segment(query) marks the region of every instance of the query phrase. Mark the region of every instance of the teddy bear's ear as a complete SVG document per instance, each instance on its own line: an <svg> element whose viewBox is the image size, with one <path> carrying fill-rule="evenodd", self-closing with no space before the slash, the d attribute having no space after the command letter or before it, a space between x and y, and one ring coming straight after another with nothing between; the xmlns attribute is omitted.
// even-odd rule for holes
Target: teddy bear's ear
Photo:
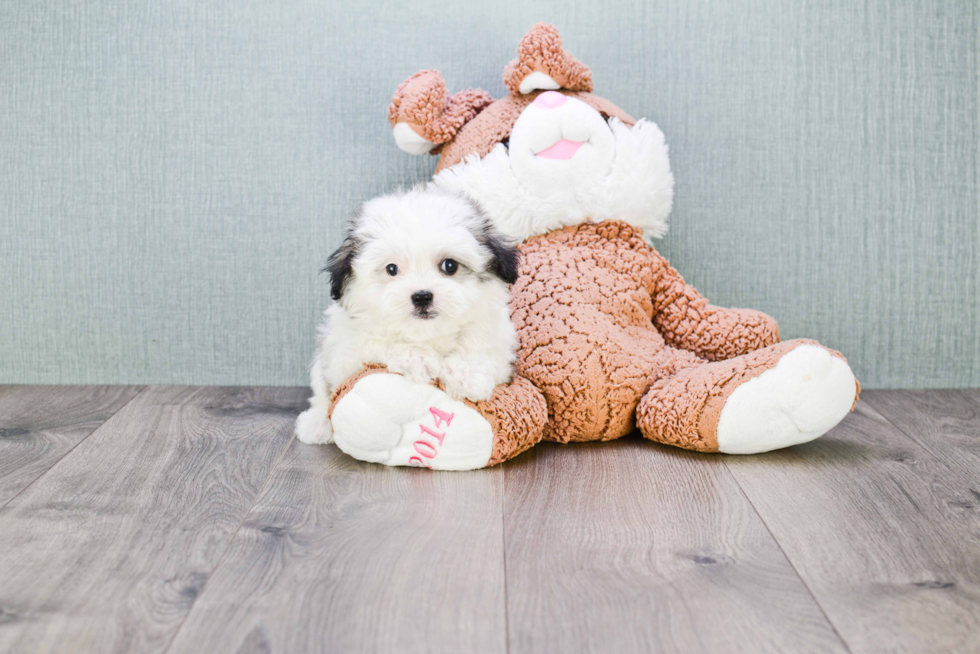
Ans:
<svg viewBox="0 0 980 654"><path fill-rule="evenodd" d="M452 139L460 128L493 101L490 94L480 89L469 89L450 96L447 91L441 74L435 70L423 70L411 76L398 87L388 111L389 118L397 145L403 150L412 154L425 154Z"/></svg>
<svg viewBox="0 0 980 654"><path fill-rule="evenodd" d="M537 23L522 39L518 47L518 57L508 64L504 70L503 81L513 95L530 93L535 90L553 90L561 88L566 90L591 92L593 88L592 75L590 69L576 59L563 48L560 34L554 26L546 23Z"/></svg>

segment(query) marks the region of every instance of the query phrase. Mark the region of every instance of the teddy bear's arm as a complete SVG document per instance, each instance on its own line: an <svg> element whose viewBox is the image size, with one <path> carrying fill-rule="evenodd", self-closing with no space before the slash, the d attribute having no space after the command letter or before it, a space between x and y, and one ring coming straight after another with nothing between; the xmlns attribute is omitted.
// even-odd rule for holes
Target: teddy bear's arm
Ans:
<svg viewBox="0 0 980 654"><path fill-rule="evenodd" d="M691 286L686 283L678 272L658 253L651 248L650 252L657 275L652 295L654 307L654 323L669 345L692 352L705 359L712 361L726 360L780 342L778 326L775 320L762 312L749 309L729 309L712 305Z"/></svg>

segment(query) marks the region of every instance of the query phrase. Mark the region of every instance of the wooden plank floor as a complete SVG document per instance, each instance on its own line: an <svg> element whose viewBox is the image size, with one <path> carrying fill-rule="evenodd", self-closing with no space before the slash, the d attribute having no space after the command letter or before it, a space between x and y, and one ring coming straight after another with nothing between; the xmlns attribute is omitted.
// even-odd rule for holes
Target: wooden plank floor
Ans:
<svg viewBox="0 0 980 654"><path fill-rule="evenodd" d="M843 424L818 441L768 455L736 457L702 455L659 446L634 437L606 444L543 445L501 467L469 473L440 473L359 463L330 446L304 446L291 438L292 423L308 393L300 388L77 387L0 386L0 652L703 652L980 652L980 391L869 391Z"/></svg>

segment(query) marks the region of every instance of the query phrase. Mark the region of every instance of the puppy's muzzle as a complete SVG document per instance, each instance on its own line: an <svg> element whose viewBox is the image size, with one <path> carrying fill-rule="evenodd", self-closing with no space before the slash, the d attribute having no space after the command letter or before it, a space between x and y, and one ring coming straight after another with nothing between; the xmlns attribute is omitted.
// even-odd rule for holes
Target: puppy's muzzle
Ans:
<svg viewBox="0 0 980 654"><path fill-rule="evenodd" d="M411 299L412 303L415 308L415 315L421 318L429 318L434 316L430 311L434 297L432 292L425 290L412 293Z"/></svg>

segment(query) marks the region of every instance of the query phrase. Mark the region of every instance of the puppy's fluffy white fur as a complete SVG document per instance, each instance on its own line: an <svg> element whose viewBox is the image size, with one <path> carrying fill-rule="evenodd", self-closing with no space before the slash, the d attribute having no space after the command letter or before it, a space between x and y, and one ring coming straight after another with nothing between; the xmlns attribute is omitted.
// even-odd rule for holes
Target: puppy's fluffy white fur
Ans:
<svg viewBox="0 0 980 654"><path fill-rule="evenodd" d="M367 202L350 224L346 240L328 261L334 303L326 310L318 335L318 347L311 370L311 408L297 418L296 436L305 443L324 443L332 440L328 416L330 392L369 362L381 363L412 380L425 383L438 379L450 396L475 400L488 399L496 385L510 381L517 342L508 307L508 284L516 280L518 251L498 234L477 205L457 195L431 188L419 187L407 192L384 196ZM413 301L413 294L431 292L430 303Z"/></svg>

